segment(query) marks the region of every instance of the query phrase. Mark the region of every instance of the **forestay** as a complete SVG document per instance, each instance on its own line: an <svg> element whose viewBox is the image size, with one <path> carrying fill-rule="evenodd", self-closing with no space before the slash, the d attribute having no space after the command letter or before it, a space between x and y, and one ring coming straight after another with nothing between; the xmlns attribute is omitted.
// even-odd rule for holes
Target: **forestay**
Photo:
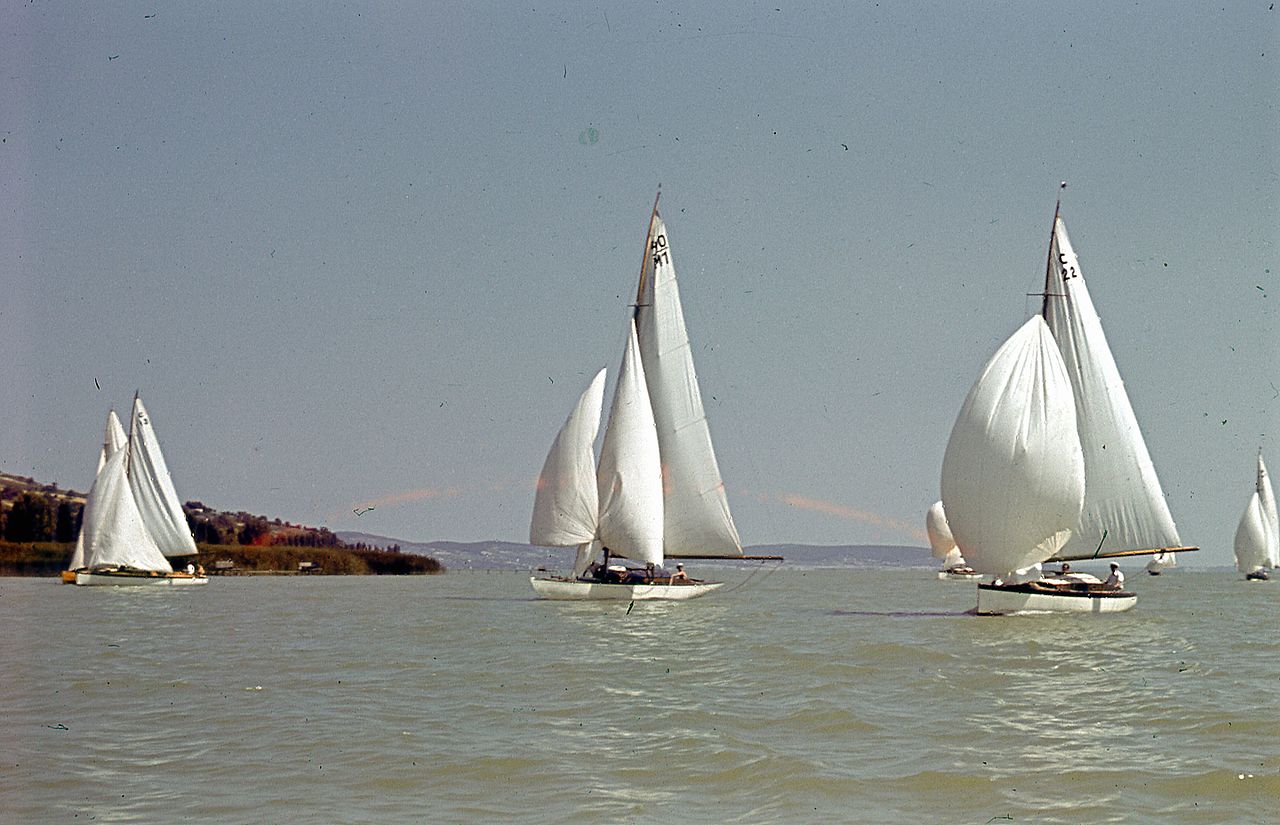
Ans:
<svg viewBox="0 0 1280 825"><path fill-rule="evenodd" d="M628 339L604 437L598 471L600 514L598 534L601 543L613 554L660 566L663 561L663 482L658 440L634 323L628 322Z"/></svg>
<svg viewBox="0 0 1280 825"><path fill-rule="evenodd" d="M105 465L108 458L113 455L127 444L127 438L120 422L113 408L108 414L104 432L104 438L95 471L95 479ZM68 569L77 570L85 566L84 532L82 518L82 527L77 536L76 542Z"/></svg>
<svg viewBox="0 0 1280 825"><path fill-rule="evenodd" d="M958 547L976 572L1002 577L1043 561L1058 551L1078 522L1084 495L1084 468L1071 385L1060 353L1043 319L1034 315L997 350L968 394L952 430L943 461L941 487L946 516Z"/></svg>
<svg viewBox="0 0 1280 825"><path fill-rule="evenodd" d="M1055 338L1070 379L1079 413L1077 422L1087 481L1083 511L1063 555L1142 549L1181 546L1181 542L1121 378L1060 215L1055 216L1046 277L1043 316Z"/></svg>
<svg viewBox="0 0 1280 825"><path fill-rule="evenodd" d="M742 556L741 543L729 507L714 450L696 375L665 225L655 209L651 218L646 257L637 294L636 326L660 447L665 508L664 519L664 543L667 554L691 553L724 556Z"/></svg>
<svg viewBox="0 0 1280 825"><path fill-rule="evenodd" d="M140 398L135 396L128 445L128 479L144 523L166 556L183 556L197 554L197 548L174 487L149 416Z"/></svg>
<svg viewBox="0 0 1280 825"><path fill-rule="evenodd" d="M125 474L128 451L122 449L109 456L88 494L83 516L82 529L87 568L116 566L171 573L172 569L146 527Z"/></svg>
<svg viewBox="0 0 1280 825"><path fill-rule="evenodd" d="M542 546L567 547L591 542L596 535L599 507L594 448L601 417L606 370L601 368L583 393L558 434L547 456L538 480L530 531L530 543Z"/></svg>

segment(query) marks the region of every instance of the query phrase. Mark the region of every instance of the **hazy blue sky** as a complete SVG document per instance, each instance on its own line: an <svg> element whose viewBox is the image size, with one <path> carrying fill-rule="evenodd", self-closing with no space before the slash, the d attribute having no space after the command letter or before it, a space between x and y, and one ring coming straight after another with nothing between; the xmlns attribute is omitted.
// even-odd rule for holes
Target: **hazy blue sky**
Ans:
<svg viewBox="0 0 1280 825"><path fill-rule="evenodd" d="M796 4L530 3L519 4L20 3L0 14L0 330L0 469L84 490L90 485L106 410L143 391L181 496L292 520L420 540L525 539L534 481L554 434L595 369L618 366L651 201L659 185L717 452L743 542L921 543L924 510L938 495L940 463L953 420L983 361L1038 305L1057 181L1067 179L1066 222L1184 540L1205 547L1199 563L1227 564L1259 446L1279 473L1280 142L1278 12L1258 2Z"/></svg>

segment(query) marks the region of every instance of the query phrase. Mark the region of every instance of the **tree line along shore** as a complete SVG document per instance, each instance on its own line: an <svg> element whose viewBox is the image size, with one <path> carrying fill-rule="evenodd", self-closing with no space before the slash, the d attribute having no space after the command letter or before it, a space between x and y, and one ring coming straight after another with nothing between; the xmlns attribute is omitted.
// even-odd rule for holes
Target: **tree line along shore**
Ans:
<svg viewBox="0 0 1280 825"><path fill-rule="evenodd" d="M196 560L211 574L303 573L312 575L429 574L444 572L444 566L435 558L401 551L397 544L381 549L361 543L347 544L326 528L315 528L242 512L220 512L197 501L187 501L182 507L200 553ZM57 576L69 562L83 516L85 494L59 489L56 484L40 484L32 479L0 473L0 576ZM175 566L184 565L189 559L180 558Z"/></svg>

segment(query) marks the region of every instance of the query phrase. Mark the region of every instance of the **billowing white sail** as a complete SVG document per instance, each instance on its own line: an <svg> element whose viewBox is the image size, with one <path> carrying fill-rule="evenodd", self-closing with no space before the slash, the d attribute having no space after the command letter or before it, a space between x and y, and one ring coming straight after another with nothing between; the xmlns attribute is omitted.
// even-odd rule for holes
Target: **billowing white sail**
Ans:
<svg viewBox="0 0 1280 825"><path fill-rule="evenodd" d="M603 545L611 554L658 565L663 563L663 482L657 435L634 323L628 323L628 339L604 437L598 471L600 510L598 536Z"/></svg>
<svg viewBox="0 0 1280 825"><path fill-rule="evenodd" d="M87 568L118 566L151 571L172 572L172 568L146 528L125 474L128 451L122 449L109 456L87 496L82 529Z"/></svg>
<svg viewBox="0 0 1280 825"><path fill-rule="evenodd" d="M1264 462L1260 452L1257 461L1257 470L1256 491L1258 495L1261 517L1266 530L1268 564L1273 567L1280 566L1280 517L1278 519L1276 497Z"/></svg>
<svg viewBox="0 0 1280 825"><path fill-rule="evenodd" d="M128 479L140 512L148 530L166 556L183 556L197 554L197 548L174 487L149 416L140 398L135 396L128 445Z"/></svg>
<svg viewBox="0 0 1280 825"><path fill-rule="evenodd" d="M968 394L951 433L943 461L941 487L946 516L958 547L975 571L995 576L1006 576L1046 560L1061 548L1079 519L1085 492L1084 465L1070 380L1051 333L1040 316L1033 316L997 350Z"/></svg>
<svg viewBox="0 0 1280 825"><path fill-rule="evenodd" d="M926 516L926 530L930 543L933 557L941 559L949 558L953 550L959 552L945 515L945 508L940 500L929 507ZM964 563L962 558L958 563Z"/></svg>
<svg viewBox="0 0 1280 825"><path fill-rule="evenodd" d="M601 369L583 393L553 443L539 476L530 531L530 542L536 545L563 547L588 544L596 537L599 505L594 449L601 416L606 370Z"/></svg>
<svg viewBox="0 0 1280 825"><path fill-rule="evenodd" d="M1250 497L1248 504L1240 520L1234 538L1234 550L1237 565L1239 572L1247 574L1262 568L1272 567L1268 556L1268 531L1262 511L1259 494L1255 491Z"/></svg>
<svg viewBox="0 0 1280 825"><path fill-rule="evenodd" d="M122 426L113 408L108 414L104 432L104 437L95 472L95 479L104 466L108 458L127 444L127 439ZM83 514L82 517L82 527L78 533L73 554L67 569L72 570L77 570L84 567L86 558L84 543Z"/></svg>
<svg viewBox="0 0 1280 825"><path fill-rule="evenodd" d="M1181 546L1180 539L1131 405L1061 217L1055 216L1046 280L1043 316L1056 340L1072 384L1078 412L1077 422L1087 481L1082 516L1062 554L1101 552Z"/></svg>
<svg viewBox="0 0 1280 825"><path fill-rule="evenodd" d="M690 553L725 556L742 556L741 543L729 507L714 451L695 370L664 222L654 209L648 236L648 250L637 295L636 326L660 447L664 488L664 543L667 554Z"/></svg>

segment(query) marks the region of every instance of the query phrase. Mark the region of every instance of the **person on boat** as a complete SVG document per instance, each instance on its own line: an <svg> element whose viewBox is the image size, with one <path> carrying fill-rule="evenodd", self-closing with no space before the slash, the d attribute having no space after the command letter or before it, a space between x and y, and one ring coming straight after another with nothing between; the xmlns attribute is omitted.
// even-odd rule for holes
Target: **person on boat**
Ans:
<svg viewBox="0 0 1280 825"><path fill-rule="evenodd" d="M1111 572L1109 576L1103 584L1104 588L1118 590L1122 589L1124 582L1124 575L1121 570L1118 563L1114 562L1110 563Z"/></svg>
<svg viewBox="0 0 1280 825"><path fill-rule="evenodd" d="M674 584L678 581L688 581L689 577L685 571L683 563L676 563L676 572L672 574L670 578L670 584Z"/></svg>
<svg viewBox="0 0 1280 825"><path fill-rule="evenodd" d="M195 565L192 563L188 563L186 566L186 571L187 575L191 576L195 576Z"/></svg>
<svg viewBox="0 0 1280 825"><path fill-rule="evenodd" d="M1064 576L1070 573L1070 566L1068 562L1063 562L1059 571L1058 572L1058 576Z"/></svg>

